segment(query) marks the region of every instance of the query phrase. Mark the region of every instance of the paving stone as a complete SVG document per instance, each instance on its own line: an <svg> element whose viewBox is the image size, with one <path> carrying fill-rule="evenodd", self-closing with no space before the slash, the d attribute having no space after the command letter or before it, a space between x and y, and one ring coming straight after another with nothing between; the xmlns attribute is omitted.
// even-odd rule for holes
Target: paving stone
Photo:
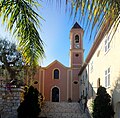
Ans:
<svg viewBox="0 0 120 118"><path fill-rule="evenodd" d="M44 117L51 118L90 118L86 115L88 114L83 113L82 109L80 107L79 103L75 102L70 103L66 102L45 102L45 103L42 108L41 112L39 116L40 118Z"/></svg>

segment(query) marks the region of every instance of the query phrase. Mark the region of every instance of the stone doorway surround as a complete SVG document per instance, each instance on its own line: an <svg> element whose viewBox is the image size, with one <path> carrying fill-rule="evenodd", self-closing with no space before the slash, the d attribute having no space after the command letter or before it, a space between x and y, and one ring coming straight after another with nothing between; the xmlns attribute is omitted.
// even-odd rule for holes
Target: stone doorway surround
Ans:
<svg viewBox="0 0 120 118"><path fill-rule="evenodd" d="M53 89L52 87L52 102L59 102L59 95L60 93L58 87L54 87Z"/></svg>

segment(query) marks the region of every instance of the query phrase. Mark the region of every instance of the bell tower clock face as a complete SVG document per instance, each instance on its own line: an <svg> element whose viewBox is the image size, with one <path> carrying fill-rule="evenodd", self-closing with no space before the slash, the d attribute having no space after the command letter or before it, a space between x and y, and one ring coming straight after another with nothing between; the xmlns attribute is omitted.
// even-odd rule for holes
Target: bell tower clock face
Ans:
<svg viewBox="0 0 120 118"><path fill-rule="evenodd" d="M76 49L80 48L80 45L79 44L75 44L75 48L78 48Z"/></svg>

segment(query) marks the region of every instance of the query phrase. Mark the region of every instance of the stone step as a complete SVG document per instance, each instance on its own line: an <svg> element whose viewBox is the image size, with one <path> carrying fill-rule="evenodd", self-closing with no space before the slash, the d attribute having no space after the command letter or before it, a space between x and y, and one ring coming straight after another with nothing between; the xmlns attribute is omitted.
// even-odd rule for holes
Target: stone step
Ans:
<svg viewBox="0 0 120 118"><path fill-rule="evenodd" d="M72 113L70 112L74 113L78 113L81 112L80 108L79 103L69 103L65 102L55 103L51 103L53 102L49 103L47 103L49 102L45 103L43 110L42 108L43 112L49 112L47 111L52 112L60 112L58 113L63 112L67 112Z"/></svg>
<svg viewBox="0 0 120 118"><path fill-rule="evenodd" d="M44 104L41 112L39 116L41 118L46 118L44 117L49 118L87 118L86 114L84 114L80 107L79 103L75 102L70 103L66 102L45 102L45 104Z"/></svg>
<svg viewBox="0 0 120 118"><path fill-rule="evenodd" d="M73 113L49 113L45 114L41 113L42 114L38 117L41 118L86 118L88 117L84 114L83 114L75 113L77 114Z"/></svg>

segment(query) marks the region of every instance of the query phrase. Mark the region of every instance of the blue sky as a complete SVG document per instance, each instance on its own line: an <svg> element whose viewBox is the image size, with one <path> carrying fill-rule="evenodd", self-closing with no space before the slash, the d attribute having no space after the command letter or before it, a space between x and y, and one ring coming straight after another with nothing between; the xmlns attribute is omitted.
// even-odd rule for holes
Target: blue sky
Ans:
<svg viewBox="0 0 120 118"><path fill-rule="evenodd" d="M69 57L70 41L69 37L70 31L75 22L77 21L80 25L82 28L82 24L80 24L79 20L73 20L73 17L70 17L70 14L67 12L65 12L65 5L66 4L62 3L61 8L57 7L55 4L51 3L47 4L43 4L43 10L41 10L41 14L44 19L46 20L42 22L41 30L42 28L41 35L41 36L45 43L45 49L46 57L43 61L42 65L45 66L46 66L55 60L57 60L59 61L66 66L69 66ZM86 37L88 36L84 36L83 38L84 44L84 50L85 48L84 56L85 54L84 58L86 58L86 54L87 55L91 45L92 41L88 41L90 40Z"/></svg>
<svg viewBox="0 0 120 118"><path fill-rule="evenodd" d="M43 3L42 4L42 9L41 7L38 11L41 16L46 20L40 20L41 26L40 24L41 29L39 32L41 37L45 44L45 53L46 57L41 63L42 66L46 66L55 60L57 60L59 61L66 66L69 66L69 57L70 41L69 36L70 30L76 21L79 23L82 28L82 24L77 20L73 20L73 19L68 12L65 12L65 4L63 3L61 4L61 8L56 6L57 5L52 3L46 4L45 2ZM3 26L0 20L0 36L9 38L10 40L11 38L13 43L14 39L11 35L8 31L6 32L5 30L5 26ZM89 40L86 35L85 37L84 35L83 39L84 43L84 50L85 48L84 56L85 54L84 59L86 58L86 54L87 55L91 45L92 41L89 42Z"/></svg>

